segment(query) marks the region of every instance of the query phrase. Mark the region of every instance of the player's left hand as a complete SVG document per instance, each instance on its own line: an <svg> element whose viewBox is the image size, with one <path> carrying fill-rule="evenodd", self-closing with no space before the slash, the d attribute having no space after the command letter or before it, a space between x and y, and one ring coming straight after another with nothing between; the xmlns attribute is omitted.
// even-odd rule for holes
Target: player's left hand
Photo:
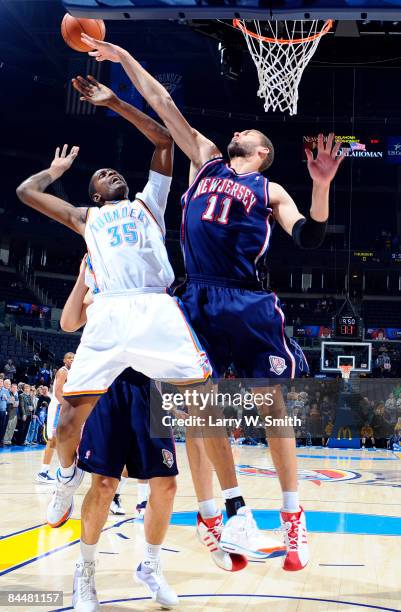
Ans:
<svg viewBox="0 0 401 612"><path fill-rule="evenodd" d="M73 87L81 94L80 101L86 101L96 106L108 106L117 99L116 94L109 88L103 84L98 82L92 75L88 75L86 79L81 76L78 76L72 80Z"/></svg>
<svg viewBox="0 0 401 612"><path fill-rule="evenodd" d="M307 158L308 169L311 177L314 182L322 185L326 184L327 186L332 181L336 174L338 169L344 158L344 155L338 155L338 151L340 150L342 144L341 140L335 143L335 137L334 133L330 133L326 143L324 143L323 133L318 135L317 150L317 155L315 159L311 150L306 149L305 151Z"/></svg>
<svg viewBox="0 0 401 612"><path fill-rule="evenodd" d="M116 63L120 62L120 54L123 50L122 48L114 44L99 40L82 33L81 36L81 40L88 46L95 50L91 52L90 50L89 55L93 57L98 61L108 60Z"/></svg>

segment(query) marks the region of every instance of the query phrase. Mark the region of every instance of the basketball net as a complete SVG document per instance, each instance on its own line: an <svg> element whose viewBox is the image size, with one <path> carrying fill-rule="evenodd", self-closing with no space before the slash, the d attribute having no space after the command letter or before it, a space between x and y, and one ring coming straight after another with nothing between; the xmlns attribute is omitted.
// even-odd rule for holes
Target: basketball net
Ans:
<svg viewBox="0 0 401 612"><path fill-rule="evenodd" d="M353 367L352 365L340 365L339 368L341 372L342 376L343 379L348 380L349 380L351 371L352 371Z"/></svg>
<svg viewBox="0 0 401 612"><path fill-rule="evenodd" d="M291 116L297 114L298 89L304 70L314 54L322 36L328 33L334 21L330 20L323 22L318 20L310 21L263 21L253 20L249 28L244 20L235 19L232 24L243 33L250 53L257 70L259 83L258 96L264 100L264 110L279 110L283 112L288 111Z"/></svg>

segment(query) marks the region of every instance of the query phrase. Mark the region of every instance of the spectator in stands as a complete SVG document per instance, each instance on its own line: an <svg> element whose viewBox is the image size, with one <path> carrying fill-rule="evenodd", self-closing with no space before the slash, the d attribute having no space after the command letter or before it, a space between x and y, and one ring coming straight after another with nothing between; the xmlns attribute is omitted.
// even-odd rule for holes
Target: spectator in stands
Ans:
<svg viewBox="0 0 401 612"><path fill-rule="evenodd" d="M332 417L330 417L327 423L324 428L324 432L325 436L322 440L323 446L327 446L330 438L332 436L334 428L334 423L332 419Z"/></svg>
<svg viewBox="0 0 401 612"><path fill-rule="evenodd" d="M40 384L44 385L49 386L51 381L51 371L47 363L44 363L42 367L39 370L36 379Z"/></svg>
<svg viewBox="0 0 401 612"><path fill-rule="evenodd" d="M34 408L35 410L38 404L38 398L36 388L34 385L31 385L30 388L30 393L32 401L32 404Z"/></svg>
<svg viewBox="0 0 401 612"><path fill-rule="evenodd" d="M376 366L378 370L377 375L381 377L388 377L390 373L391 369L391 360L387 352L387 349L379 349L379 354L376 360Z"/></svg>
<svg viewBox="0 0 401 612"><path fill-rule="evenodd" d="M9 396L7 404L8 421L5 434L3 440L3 445L11 445L13 436L16 428L17 422L17 414L19 402L18 398L17 385L13 384L12 386L10 380L4 379L4 387L9 387Z"/></svg>
<svg viewBox="0 0 401 612"><path fill-rule="evenodd" d="M37 396L37 401L40 406L42 403L46 403L48 407L51 400L51 398L49 394L49 389L47 386L43 385L39 387L39 392Z"/></svg>
<svg viewBox="0 0 401 612"><path fill-rule="evenodd" d="M370 422L366 422L364 426L361 428L361 432L360 433L361 437L362 449L365 449L366 440L369 439L371 442L373 450L374 449L376 449L375 443L374 433L373 429L369 423Z"/></svg>
<svg viewBox="0 0 401 612"><path fill-rule="evenodd" d="M7 424L7 415L8 417L7 409L7 405L9 397L9 391L4 387L4 383L3 379L0 379L0 443L3 444L3 439Z"/></svg>
<svg viewBox="0 0 401 612"><path fill-rule="evenodd" d="M40 422L39 417L39 413L41 409L46 411L47 407L46 401L41 403L43 404L38 404L36 409L32 404L31 420L26 438L25 445L37 445L37 440ZM32 402L32 397L30 391L30 385L26 385L24 392L30 397Z"/></svg>
<svg viewBox="0 0 401 612"><path fill-rule="evenodd" d="M39 427L37 441L39 443L45 445L46 441L43 434L44 433L44 429L46 425L47 414L47 410L48 406L44 401L40 407L39 404L36 411L37 417L38 415Z"/></svg>
<svg viewBox="0 0 401 612"><path fill-rule="evenodd" d="M397 406L395 397L393 393L390 393L389 398L386 400L385 405L385 417L391 424L395 424L397 420Z"/></svg>
<svg viewBox="0 0 401 612"><path fill-rule="evenodd" d="M4 373L6 377L12 381L15 379L16 375L16 368L14 364L12 359L8 359L8 360L4 367Z"/></svg>
<svg viewBox="0 0 401 612"><path fill-rule="evenodd" d="M33 412L33 406L30 393L30 389L28 385L25 385L22 393L19 398L19 409L18 436L18 445L27 445L27 439L26 441L28 430L29 430Z"/></svg>
<svg viewBox="0 0 401 612"><path fill-rule="evenodd" d="M32 360L35 365L39 365L41 362L42 361L38 352L36 351L33 356L32 359Z"/></svg>
<svg viewBox="0 0 401 612"><path fill-rule="evenodd" d="M378 446L382 447L386 447L385 439L391 434L393 429L389 423L386 420L384 416L385 414L385 407L383 402L379 402L375 408L373 417L371 422L371 426L373 430L376 441Z"/></svg>
<svg viewBox="0 0 401 612"><path fill-rule="evenodd" d="M314 444L317 443L316 439L322 437L322 424L320 411L318 407L317 403L313 403L310 410L309 414L308 423L308 430L311 435Z"/></svg>

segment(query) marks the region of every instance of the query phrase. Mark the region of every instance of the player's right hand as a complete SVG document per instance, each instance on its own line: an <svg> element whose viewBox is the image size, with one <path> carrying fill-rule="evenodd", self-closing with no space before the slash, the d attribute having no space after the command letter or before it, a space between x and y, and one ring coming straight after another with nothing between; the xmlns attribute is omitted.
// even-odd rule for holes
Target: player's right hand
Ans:
<svg viewBox="0 0 401 612"><path fill-rule="evenodd" d="M81 76L78 76L72 80L73 87L81 94L80 100L89 102L95 106L109 106L117 97L111 89L99 82L92 76L88 75L87 80Z"/></svg>
<svg viewBox="0 0 401 612"><path fill-rule="evenodd" d="M60 153L60 147L57 147L54 158L50 166L57 174L61 175L70 168L73 163L79 152L79 146L73 146L67 155L68 146L69 145L65 144Z"/></svg>
<svg viewBox="0 0 401 612"><path fill-rule="evenodd" d="M120 53L122 50L122 48L114 44L99 40L98 40L83 33L81 35L81 39L84 43L90 47L95 50L89 52L89 55L93 57L98 61L102 61L107 60L114 62L120 62Z"/></svg>

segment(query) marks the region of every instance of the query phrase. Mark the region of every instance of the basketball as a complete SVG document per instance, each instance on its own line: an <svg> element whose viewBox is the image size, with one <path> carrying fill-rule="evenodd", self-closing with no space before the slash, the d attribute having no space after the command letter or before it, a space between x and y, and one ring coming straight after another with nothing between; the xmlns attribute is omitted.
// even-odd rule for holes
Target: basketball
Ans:
<svg viewBox="0 0 401 612"><path fill-rule="evenodd" d="M90 47L81 41L81 34L83 33L100 40L104 40L106 32L104 21L99 19L76 18L67 13L62 20L61 29L62 36L66 44L74 50L82 52L87 52L91 50Z"/></svg>

